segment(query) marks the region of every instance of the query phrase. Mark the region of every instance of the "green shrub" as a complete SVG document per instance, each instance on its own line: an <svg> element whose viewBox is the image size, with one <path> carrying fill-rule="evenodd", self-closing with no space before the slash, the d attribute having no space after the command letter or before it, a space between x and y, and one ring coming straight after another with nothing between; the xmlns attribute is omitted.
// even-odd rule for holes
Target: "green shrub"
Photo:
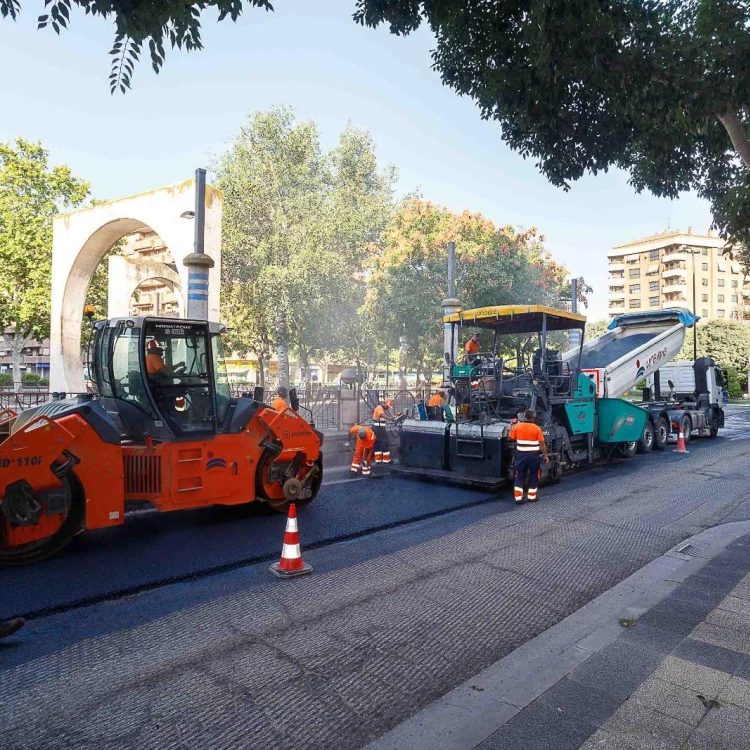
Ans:
<svg viewBox="0 0 750 750"><path fill-rule="evenodd" d="M49 385L49 380L48 378L42 377L39 382L39 385L44 387L48 387Z"/></svg>
<svg viewBox="0 0 750 750"><path fill-rule="evenodd" d="M38 385L41 380L41 376L36 373L30 372L24 372L21 377L21 383L25 385Z"/></svg>
<svg viewBox="0 0 750 750"><path fill-rule="evenodd" d="M728 381L727 389L730 399L740 399L743 395L743 381L744 379L740 374L736 367L731 366L726 368L726 370Z"/></svg>
<svg viewBox="0 0 750 750"><path fill-rule="evenodd" d="M0 387L13 386L13 377L12 373L0 373Z"/></svg>

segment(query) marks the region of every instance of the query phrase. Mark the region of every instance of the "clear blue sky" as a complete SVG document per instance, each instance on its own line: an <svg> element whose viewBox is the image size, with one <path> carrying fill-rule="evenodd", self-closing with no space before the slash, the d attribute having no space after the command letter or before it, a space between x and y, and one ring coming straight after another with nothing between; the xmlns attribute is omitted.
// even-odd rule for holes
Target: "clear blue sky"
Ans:
<svg viewBox="0 0 750 750"><path fill-rule="evenodd" d="M347 120L372 131L380 159L400 168L399 194L419 189L424 197L455 210L478 210L499 224L537 227L546 236L548 249L576 275L582 274L596 288L589 319L602 318L606 312L606 251L612 247L670 227L704 232L711 222L707 205L691 195L674 202L632 192L624 174L615 172L582 179L568 194L549 185L533 166L503 145L498 125L482 121L474 104L453 94L430 68L433 38L426 28L407 38L392 37L385 28L367 30L351 22L355 0L277 0L275 14L249 9L238 24L215 22L215 14L204 15L204 51L191 54L170 51L163 73L155 77L147 60L136 69L131 93L110 96L108 81L112 25L74 13L70 30L57 37L51 30L36 32L36 19L44 4L24 0L21 22L0 21L0 141L20 136L42 141L56 163L68 163L77 175L90 181L96 198L115 198L187 179L197 166L206 166L238 129L248 113L280 103L293 105L301 117L314 119L321 127L325 145L332 145Z"/></svg>

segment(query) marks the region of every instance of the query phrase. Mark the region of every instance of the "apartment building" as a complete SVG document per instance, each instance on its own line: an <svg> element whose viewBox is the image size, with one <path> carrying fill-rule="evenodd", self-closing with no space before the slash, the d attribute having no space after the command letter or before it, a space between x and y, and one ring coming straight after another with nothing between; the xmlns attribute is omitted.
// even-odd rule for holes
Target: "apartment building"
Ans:
<svg viewBox="0 0 750 750"><path fill-rule="evenodd" d="M724 240L710 234L697 236L690 227L687 232L668 231L614 248L608 253L608 270L609 284L608 305L610 318L629 312L685 307L705 319L743 320L750 315L750 276L746 279L739 264L723 254Z"/></svg>
<svg viewBox="0 0 750 750"><path fill-rule="evenodd" d="M153 315L163 317L179 317L179 308L177 298L173 291L159 279L151 279L141 284L131 301L131 315ZM159 236L151 230L145 230L128 235L125 239L124 256L132 258L140 258L144 260L163 263L177 269L171 253Z"/></svg>

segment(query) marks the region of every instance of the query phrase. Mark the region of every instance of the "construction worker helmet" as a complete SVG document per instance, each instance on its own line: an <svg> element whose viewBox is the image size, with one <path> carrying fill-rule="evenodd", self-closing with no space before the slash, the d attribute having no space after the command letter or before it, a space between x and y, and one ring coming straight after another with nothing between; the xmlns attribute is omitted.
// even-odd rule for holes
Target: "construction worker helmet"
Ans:
<svg viewBox="0 0 750 750"><path fill-rule="evenodd" d="M393 399L389 398L384 401L385 405L389 408L393 408L394 403Z"/></svg>
<svg viewBox="0 0 750 750"><path fill-rule="evenodd" d="M363 440L367 438L367 431L365 427L360 427L358 431L358 437Z"/></svg>

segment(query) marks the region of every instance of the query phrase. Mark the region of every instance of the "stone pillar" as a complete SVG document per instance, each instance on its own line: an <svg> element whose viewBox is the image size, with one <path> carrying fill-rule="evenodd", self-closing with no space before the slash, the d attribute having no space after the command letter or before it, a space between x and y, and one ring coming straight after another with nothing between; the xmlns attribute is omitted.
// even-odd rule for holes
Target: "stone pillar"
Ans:
<svg viewBox="0 0 750 750"><path fill-rule="evenodd" d="M455 359L459 359L458 343L458 328L444 322L444 340L443 349L444 353L443 372L443 384L448 383L451 369L451 363L445 359L445 354L450 359L452 355ZM454 298L447 298L442 301L443 317L452 315L460 310L460 304L458 299Z"/></svg>

